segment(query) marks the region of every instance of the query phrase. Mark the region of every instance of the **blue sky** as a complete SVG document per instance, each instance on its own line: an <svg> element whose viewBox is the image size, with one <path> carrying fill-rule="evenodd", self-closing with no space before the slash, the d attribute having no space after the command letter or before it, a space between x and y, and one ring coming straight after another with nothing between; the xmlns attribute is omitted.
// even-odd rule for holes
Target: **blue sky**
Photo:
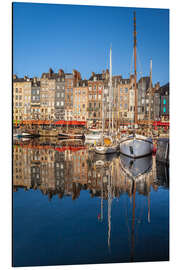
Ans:
<svg viewBox="0 0 180 270"><path fill-rule="evenodd" d="M169 10L165 9L156 9L134 8L85 6L71 5L49 4L21 3L13 3L13 72L20 77L27 75L31 77L36 76L40 77L43 72L47 72L51 66L56 73L61 67L66 72L72 72L73 69L80 71L83 78L89 78L92 71L99 73L109 67L109 51L111 43L112 45L112 65L113 75L121 74L124 78L128 78L132 69L133 45L133 11L136 10L137 30L137 50L138 56L137 63L138 79L141 75L148 76L149 74L150 59L152 59L153 73L153 83L159 81L161 86L169 81Z"/></svg>

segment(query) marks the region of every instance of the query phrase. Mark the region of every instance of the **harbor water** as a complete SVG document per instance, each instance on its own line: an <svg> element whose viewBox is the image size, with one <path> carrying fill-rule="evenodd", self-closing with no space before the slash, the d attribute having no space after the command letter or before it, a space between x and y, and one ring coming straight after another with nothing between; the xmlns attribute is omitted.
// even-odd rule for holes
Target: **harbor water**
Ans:
<svg viewBox="0 0 180 270"><path fill-rule="evenodd" d="M55 139L40 139L15 140L13 147L13 266L36 266L59 265L86 264L133 262L162 261L169 261L169 168L167 164L156 161L156 157L152 155L134 160L120 154L98 155L88 150L88 146L84 145L82 141L62 141Z"/></svg>

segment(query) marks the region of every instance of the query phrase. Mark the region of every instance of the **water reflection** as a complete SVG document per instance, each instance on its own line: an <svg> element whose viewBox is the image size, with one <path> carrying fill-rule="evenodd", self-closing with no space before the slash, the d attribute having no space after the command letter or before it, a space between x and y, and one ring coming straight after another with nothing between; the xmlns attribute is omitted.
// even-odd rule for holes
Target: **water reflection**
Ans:
<svg viewBox="0 0 180 270"><path fill-rule="evenodd" d="M26 190L37 189L41 191L43 195L48 196L50 201L56 195L61 199L66 196L71 196L73 201L80 197L81 191L86 190L91 198L96 197L100 197L100 212L97 217L100 223L106 218L107 220L107 247L111 250L112 222L112 203L114 199L120 199L122 195L127 195L132 203L129 207L128 225L130 229L131 262L134 260L135 234L135 226L139 221L136 215L136 194L142 195L147 198L147 222L151 223L150 210L151 203L150 198L151 190L157 191L161 187L169 188L169 170L161 164L157 164L155 156L148 156L134 160L128 157L121 155L100 156L88 151L87 146L84 146L81 141L59 141L55 138L50 140L47 138L30 141L16 141L13 148L13 189L16 193L21 187ZM107 206L107 215L104 215L105 207L105 201Z"/></svg>

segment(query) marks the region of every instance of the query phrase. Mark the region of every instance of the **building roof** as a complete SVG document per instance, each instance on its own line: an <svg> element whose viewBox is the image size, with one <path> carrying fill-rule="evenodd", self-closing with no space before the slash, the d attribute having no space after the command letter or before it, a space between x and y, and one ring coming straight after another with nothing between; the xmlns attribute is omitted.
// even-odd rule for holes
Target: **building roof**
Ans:
<svg viewBox="0 0 180 270"><path fill-rule="evenodd" d="M76 87L83 87L88 86L88 81L86 80L80 80L80 82L79 80L75 86Z"/></svg>
<svg viewBox="0 0 180 270"><path fill-rule="evenodd" d="M94 71L89 79L89 81L94 81L94 78L96 78L96 81L103 80L104 78L103 74L95 74Z"/></svg>
<svg viewBox="0 0 180 270"><path fill-rule="evenodd" d="M159 88L159 91L161 95L165 95L169 95L169 83L168 83L164 85ZM168 94L166 94L166 93L167 93Z"/></svg>

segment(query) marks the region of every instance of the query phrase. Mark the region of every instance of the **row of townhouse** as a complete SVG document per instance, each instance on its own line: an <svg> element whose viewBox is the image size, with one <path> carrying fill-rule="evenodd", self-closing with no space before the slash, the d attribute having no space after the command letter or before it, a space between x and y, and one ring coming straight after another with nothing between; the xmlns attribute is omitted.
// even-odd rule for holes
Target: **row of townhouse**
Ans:
<svg viewBox="0 0 180 270"><path fill-rule="evenodd" d="M88 80L81 78L81 74L75 70L71 73L65 73L61 68L56 74L50 68L48 73L43 73L41 78L29 78L25 76L24 78L18 78L15 74L13 77L13 121L30 120L77 120L93 122L102 121L102 109L103 109L105 121L108 122L109 117L113 115L114 122L117 123L124 121L134 121L134 107L135 101L134 86L135 84L133 75L126 79L119 75L112 78L112 92L110 96L109 91L109 70L103 71L99 75L93 72ZM150 89L150 77L143 77L137 82L138 94L138 120L144 120L149 118L149 103L151 103L151 119L155 120L168 119L169 115L169 84L161 87L158 82Z"/></svg>

